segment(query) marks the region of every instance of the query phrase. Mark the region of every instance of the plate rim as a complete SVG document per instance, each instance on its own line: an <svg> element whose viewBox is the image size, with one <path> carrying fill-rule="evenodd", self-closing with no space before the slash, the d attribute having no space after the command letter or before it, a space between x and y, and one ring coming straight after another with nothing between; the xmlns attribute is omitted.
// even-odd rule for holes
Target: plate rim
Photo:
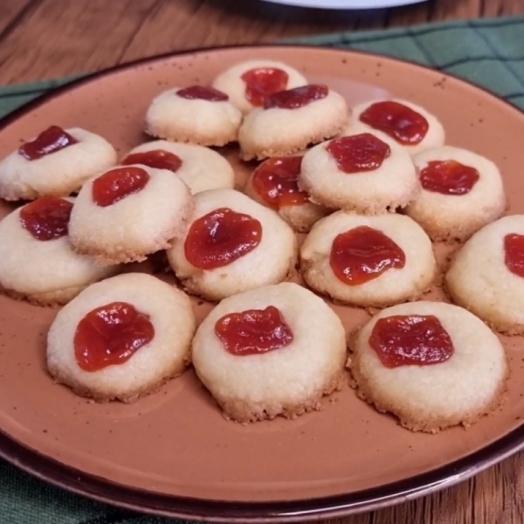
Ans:
<svg viewBox="0 0 524 524"><path fill-rule="evenodd" d="M369 7L363 5L363 0L357 0L357 6L353 5L346 6L338 4L342 0L331 0L326 4L325 0L261 0L269 3L283 5L294 8L319 9L357 11L368 11L379 9L385 9L409 5L426 2L428 0L380 0L379 5L373 5ZM349 0L350 4L354 4L354 0Z"/></svg>
<svg viewBox="0 0 524 524"><path fill-rule="evenodd" d="M302 522L324 518L335 518L380 509L419 498L464 481L524 449L524 423L486 446L445 465L408 478L359 491L310 499L298 499L278 501L224 501L163 494L130 487L82 471L32 449L7 434L0 427L0 457L17 468L52 485L99 502L125 509L160 516L190 520L203 520L221 523L249 523ZM337 52L377 58L444 75L490 96L524 116L524 110L484 86L480 86L451 73L441 71L415 62L378 53L320 45L278 43L274 44L246 44L202 47L165 53L135 60L90 73L49 91L26 103L0 119L0 132L18 119L57 97L83 85L126 70L180 56L240 49L289 48Z"/></svg>

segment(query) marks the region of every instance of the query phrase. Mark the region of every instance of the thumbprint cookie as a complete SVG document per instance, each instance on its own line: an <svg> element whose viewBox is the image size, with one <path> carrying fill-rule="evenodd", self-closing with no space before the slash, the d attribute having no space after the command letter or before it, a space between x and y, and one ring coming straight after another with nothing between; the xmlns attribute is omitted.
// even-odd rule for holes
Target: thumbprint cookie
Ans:
<svg viewBox="0 0 524 524"><path fill-rule="evenodd" d="M399 99L366 102L358 105L353 108L350 125L357 122L371 129L383 132L405 149L411 156L425 150L442 146L445 141L445 131L439 120L425 109L411 102Z"/></svg>
<svg viewBox="0 0 524 524"><path fill-rule="evenodd" d="M242 113L229 100L228 95L216 89L209 87L195 85L188 87L171 89L160 94L152 102L147 111L145 121L145 132L151 136L181 142L186 142L206 146L221 146L237 140L238 130L242 120Z"/></svg>
<svg viewBox="0 0 524 524"><path fill-rule="evenodd" d="M93 285L86 289L59 312L50 328L47 339L47 369L56 382L70 386L76 394L100 401L118 400L131 403L140 397L156 390L170 379L183 373L190 361L190 347L196 324L189 298L183 292L156 278L146 274L126 273Z"/></svg>
<svg viewBox="0 0 524 524"><path fill-rule="evenodd" d="M348 119L348 110L344 97L324 85L308 85L284 91L280 91L266 97L263 106L254 110L245 117L239 131L240 156L243 160L262 159L269 157L290 155L304 149L310 144L315 144L337 135L346 126Z"/></svg>
<svg viewBox="0 0 524 524"><path fill-rule="evenodd" d="M383 310L360 329L350 344L353 351L348 363L359 396L374 406L378 411L391 413L399 419L401 425L411 430L435 433L444 428L459 425L468 426L498 406L505 388L508 366L504 350L497 336L478 318L466 310L450 304L425 301L399 305Z"/></svg>
<svg viewBox="0 0 524 524"><path fill-rule="evenodd" d="M176 143L163 140L158 140L139 145L130 151L126 157L120 163L124 165L140 164L159 169L166 169L175 173L189 188L193 194L206 190L222 188L234 188L234 171L230 163L220 154L209 148L191 144Z"/></svg>
<svg viewBox="0 0 524 524"><path fill-rule="evenodd" d="M87 179L107 169L116 163L117 154L112 145L100 136L80 128L63 129L59 126L53 125L40 133L36 138L24 143L16 150L0 161L0 197L7 200L32 200L40 196L67 196L77 191Z"/></svg>
<svg viewBox="0 0 524 524"><path fill-rule="evenodd" d="M453 301L474 313L498 331L511 335L524 334L524 215L514 215L504 217L486 226L475 233L453 257L445 279L447 289Z"/></svg>
<svg viewBox="0 0 524 524"><path fill-rule="evenodd" d="M383 134L372 131L362 131L358 126L347 130L348 134L315 146L304 155L301 171L298 178L299 187L308 192L314 202L333 208L365 214L381 214L404 207L414 199L420 190L414 165L409 154L392 140Z"/></svg>
<svg viewBox="0 0 524 524"><path fill-rule="evenodd" d="M245 114L257 107L263 106L265 97L274 93L305 85L308 81L297 70L284 63L270 60L250 60L235 65L221 73L213 82L212 86L228 94L233 104Z"/></svg>
<svg viewBox="0 0 524 524"><path fill-rule="evenodd" d="M277 213L257 203L245 195L234 190L220 189L198 193L195 197L195 208L184 235L174 240L173 245L167 252L169 263L187 291L207 299L215 301L237 293L265 285L274 284L283 281L293 269L296 261L297 249L295 234L289 225L279 217Z"/></svg>
<svg viewBox="0 0 524 524"><path fill-rule="evenodd" d="M309 231L314 223L324 216L330 213L329 209L311 202L307 193L298 188L297 179L300 172L302 159L301 155L285 157L276 157L268 159L258 166L251 174L246 184L245 193L257 201L275 210L295 231L304 233Z"/></svg>
<svg viewBox="0 0 524 524"><path fill-rule="evenodd" d="M324 301L303 287L292 283L283 283L251 290L225 299L211 311L199 327L193 341L192 358L196 373L221 407L226 417L244 423L273 418L279 415L290 418L321 408L321 398L341 388L344 378L344 365L346 358L345 332L340 319Z"/></svg>
<svg viewBox="0 0 524 524"><path fill-rule="evenodd" d="M421 187L421 191L415 200L406 209L407 214L419 223L434 241L466 240L477 230L501 216L505 210L507 202L500 173L496 165L488 159L469 151L449 146L424 151L412 158L417 169Z"/></svg>
<svg viewBox="0 0 524 524"><path fill-rule="evenodd" d="M419 225L408 217L398 214L371 216L350 214L339 211L316 223L302 245L300 252L300 270L305 281L311 288L340 302L365 307L383 307L404 301L417 299L430 287L436 275L437 267L430 239Z"/></svg>
<svg viewBox="0 0 524 524"><path fill-rule="evenodd" d="M114 168L85 183L79 194L72 209L69 231L72 244L77 252L94 256L98 264L106 264L144 260L147 255L169 247L173 238L182 234L194 205L193 198L187 185L170 170L152 168L142 165L130 165Z"/></svg>
<svg viewBox="0 0 524 524"><path fill-rule="evenodd" d="M26 299L38 305L58 305L66 303L73 298L88 285L116 273L118 268L114 266L98 267L91 257L75 253L70 243L68 235L68 226L74 199L46 196L37 199L13 211L0 222L0 290L13 297Z"/></svg>

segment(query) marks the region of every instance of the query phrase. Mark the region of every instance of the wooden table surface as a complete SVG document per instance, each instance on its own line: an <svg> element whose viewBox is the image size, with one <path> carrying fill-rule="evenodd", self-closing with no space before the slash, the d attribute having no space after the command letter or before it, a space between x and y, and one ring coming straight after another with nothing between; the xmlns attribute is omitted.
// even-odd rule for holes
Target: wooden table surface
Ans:
<svg viewBox="0 0 524 524"><path fill-rule="evenodd" d="M267 42L290 36L409 25L428 21L524 14L524 0L440 0L398 8L347 12L286 7L253 0L0 0L0 84L20 83L101 69L140 58L168 52L205 46ZM473 524L488 523L515 524L524 522L524 454L519 454L465 482L435 494L387 509L344 518L327 520L324 524Z"/></svg>

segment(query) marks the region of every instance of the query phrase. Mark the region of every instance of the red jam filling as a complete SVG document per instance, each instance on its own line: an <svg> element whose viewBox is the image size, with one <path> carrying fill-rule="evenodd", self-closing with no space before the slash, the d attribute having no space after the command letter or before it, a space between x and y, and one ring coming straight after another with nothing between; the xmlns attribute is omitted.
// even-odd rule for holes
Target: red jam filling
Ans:
<svg viewBox="0 0 524 524"><path fill-rule="evenodd" d="M215 332L229 353L240 356L264 353L285 347L293 341L293 334L290 328L283 318L281 312L275 306L269 306L263 310L254 309L226 315L220 318L215 325Z"/></svg>
<svg viewBox="0 0 524 524"><path fill-rule="evenodd" d="M423 140L427 133L429 125L425 117L412 109L400 103L393 101L382 101L373 104L366 109L360 116L360 120L374 128L384 132L399 142L404 145L414 145L418 144Z"/></svg>
<svg viewBox="0 0 524 524"><path fill-rule="evenodd" d="M375 350L384 367L393 368L405 365L416 365L421 366L441 363L447 360L453 355L454 351L452 340L436 316L430 315L399 315L379 319L374 326L369 339L370 346Z"/></svg>
<svg viewBox="0 0 524 524"><path fill-rule="evenodd" d="M344 172L349 174L375 170L379 168L386 158L390 156L391 152L389 145L370 133L365 133L357 135L346 136L332 140L327 144L326 149L334 159L339 169Z"/></svg>
<svg viewBox="0 0 524 524"><path fill-rule="evenodd" d="M267 96L264 101L264 109L276 108L291 109L295 109L303 107L311 103L324 98L328 95L329 90L327 86L323 85L308 85L284 91L280 91Z"/></svg>
<svg viewBox="0 0 524 524"><path fill-rule="evenodd" d="M92 194L93 200L99 207L107 207L130 195L141 191L145 186L149 180L150 176L145 170L138 167L123 167L110 170L95 180L92 186Z"/></svg>
<svg viewBox="0 0 524 524"><path fill-rule="evenodd" d="M185 99L197 99L215 102L216 101L228 101L228 95L212 87L195 85L180 90L176 92L177 95Z"/></svg>
<svg viewBox="0 0 524 524"><path fill-rule="evenodd" d="M422 187L427 190L432 192L436 192L447 195L463 195L469 193L479 179L479 172L474 168L453 160L446 161L430 161L425 168L421 170L419 176Z"/></svg>
<svg viewBox="0 0 524 524"><path fill-rule="evenodd" d="M517 275L524 278L524 235L514 234L509 234L504 237L505 263L508 270Z"/></svg>
<svg viewBox="0 0 524 524"><path fill-rule="evenodd" d="M185 241L184 248L186 258L194 266L200 269L207 270L225 266L229 264L250 252L260 243L262 236L262 227L259 221L248 215L239 213L227 208L219 208L196 220L191 226Z"/></svg>
<svg viewBox="0 0 524 524"><path fill-rule="evenodd" d="M113 302L90 311L78 324L74 337L74 347L76 360L80 368L85 371L92 372L100 370L112 365L122 364L131 358L135 352L148 343L154 338L155 332L154 327L147 315L140 312L131 304L124 302Z"/></svg>
<svg viewBox="0 0 524 524"><path fill-rule="evenodd" d="M57 197L50 196L46 196L37 199L21 208L20 213L20 220L23 228L27 230L35 239L42 241L55 240L68 234L68 225L73 205L71 202Z"/></svg>
<svg viewBox="0 0 524 524"><path fill-rule="evenodd" d="M150 151L133 153L124 158L121 165L141 164L152 168L161 169L166 169L175 172L181 167L182 161L178 156L170 152L163 150L152 150Z"/></svg>
<svg viewBox="0 0 524 524"><path fill-rule="evenodd" d="M349 285L358 285L363 284L378 277L387 270L391 268L403 268L405 264L405 253L393 240L379 231L367 226L360 226L335 237L333 242L330 255L330 265L336 277L342 282Z"/></svg>
<svg viewBox="0 0 524 524"><path fill-rule="evenodd" d="M241 79L246 83L245 94L246 99L254 106L260 107L263 106L265 97L276 92L283 91L286 89L288 81L288 74L281 69L275 68L262 67L249 70L242 74Z"/></svg>
<svg viewBox="0 0 524 524"><path fill-rule="evenodd" d="M277 157L269 159L264 162L253 172L252 183L255 190L267 204L276 209L286 206L303 204L309 201L307 193L299 190L297 183L297 179L301 168L302 156L293 156L291 157Z"/></svg>
<svg viewBox="0 0 524 524"><path fill-rule="evenodd" d="M39 134L37 138L33 141L24 143L18 150L19 154L30 161L39 159L47 155L61 150L71 145L78 143L78 141L59 126L51 126L46 130Z"/></svg>

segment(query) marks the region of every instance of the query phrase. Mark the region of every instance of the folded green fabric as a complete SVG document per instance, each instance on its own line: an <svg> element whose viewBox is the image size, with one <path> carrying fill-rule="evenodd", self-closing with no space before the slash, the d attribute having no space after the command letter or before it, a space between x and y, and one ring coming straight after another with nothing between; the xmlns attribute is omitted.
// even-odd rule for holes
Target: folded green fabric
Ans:
<svg viewBox="0 0 524 524"><path fill-rule="evenodd" d="M300 38L286 41L292 43L338 47L378 53L412 61L461 77L486 88L524 110L524 17L510 17L488 20L464 21L423 25L383 31L356 32ZM162 524L173 520L144 516L99 504L50 486L0 461L0 524ZM0 117L32 99L72 80L68 78L0 88Z"/></svg>
<svg viewBox="0 0 524 524"><path fill-rule="evenodd" d="M421 25L384 31L374 31L358 32L293 39L292 43L329 46L377 53L411 61L460 77L487 89L524 110L524 16L493 19L483 19L472 21L461 21Z"/></svg>

